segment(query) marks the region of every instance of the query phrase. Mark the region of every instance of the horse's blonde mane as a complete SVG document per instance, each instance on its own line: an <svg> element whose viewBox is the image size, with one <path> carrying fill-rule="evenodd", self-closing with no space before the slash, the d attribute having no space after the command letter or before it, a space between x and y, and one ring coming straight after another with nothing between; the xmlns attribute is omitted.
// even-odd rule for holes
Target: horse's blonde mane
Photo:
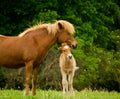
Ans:
<svg viewBox="0 0 120 99"><path fill-rule="evenodd" d="M29 28L22 33L17 36L21 37L24 36L24 35L29 33L30 32L38 29L45 28L49 31L47 32L50 33L54 35L56 34L59 29L60 29L58 24L62 24L61 25L63 28L64 29L72 35L74 34L75 30L74 31L74 26L70 23L64 20L61 20L57 21L55 23L51 24L39 24Z"/></svg>
<svg viewBox="0 0 120 99"><path fill-rule="evenodd" d="M58 20L60 21L56 21L58 27L58 23L60 23L66 31L70 33L72 35L74 35L75 32L74 27L72 24L67 21L63 20Z"/></svg>

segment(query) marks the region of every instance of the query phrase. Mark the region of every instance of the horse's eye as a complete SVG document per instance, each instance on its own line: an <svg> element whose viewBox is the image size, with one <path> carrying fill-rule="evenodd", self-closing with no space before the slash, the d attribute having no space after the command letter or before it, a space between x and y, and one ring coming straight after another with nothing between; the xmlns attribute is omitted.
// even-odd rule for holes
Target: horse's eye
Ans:
<svg viewBox="0 0 120 99"><path fill-rule="evenodd" d="M68 35L73 36L71 33L68 33Z"/></svg>

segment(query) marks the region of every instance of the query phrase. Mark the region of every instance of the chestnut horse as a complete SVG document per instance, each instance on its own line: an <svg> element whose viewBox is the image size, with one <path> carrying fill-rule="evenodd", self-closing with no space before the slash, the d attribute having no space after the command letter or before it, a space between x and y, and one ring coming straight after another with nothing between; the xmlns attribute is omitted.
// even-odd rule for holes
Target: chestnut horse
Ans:
<svg viewBox="0 0 120 99"><path fill-rule="evenodd" d="M35 95L36 93L36 86L37 74L39 67L40 64L43 60L49 50L55 43L60 42L60 43L65 42L71 46L72 48L76 48L77 46L77 42L74 38L73 35L75 31L73 25L67 21L63 20L59 20L54 23L50 24L40 24L29 28L19 35L17 36L11 37L0 35L0 66L3 66L9 68L19 68L25 66L26 68L26 83L24 93L26 96L29 92L30 78L32 73L32 94Z"/></svg>

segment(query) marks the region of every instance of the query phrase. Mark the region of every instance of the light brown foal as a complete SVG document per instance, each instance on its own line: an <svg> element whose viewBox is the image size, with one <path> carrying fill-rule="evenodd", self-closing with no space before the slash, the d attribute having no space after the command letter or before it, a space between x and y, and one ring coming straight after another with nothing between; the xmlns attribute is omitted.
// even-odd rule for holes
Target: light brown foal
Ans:
<svg viewBox="0 0 120 99"><path fill-rule="evenodd" d="M75 71L75 70L79 68L80 67L76 67L76 62L74 57L71 53L71 48L66 44L68 43L62 43L62 46L58 48L60 49L58 50L62 50L62 52L60 56L60 66L62 77L63 92L64 95L66 91L67 93L69 88L69 90L72 96L73 94L74 96L73 83L73 79ZM68 80L67 78L68 75Z"/></svg>

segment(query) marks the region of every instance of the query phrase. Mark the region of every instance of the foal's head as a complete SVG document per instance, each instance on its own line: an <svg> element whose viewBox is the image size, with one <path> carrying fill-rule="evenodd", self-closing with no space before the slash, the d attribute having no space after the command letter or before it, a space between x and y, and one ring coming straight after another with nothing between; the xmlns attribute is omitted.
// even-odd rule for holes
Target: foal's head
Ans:
<svg viewBox="0 0 120 99"><path fill-rule="evenodd" d="M72 57L71 51L71 47L70 49L69 45L66 44L68 43L62 43L61 47L57 48L62 51L62 52L65 56L67 59L72 59L73 55Z"/></svg>
<svg viewBox="0 0 120 99"><path fill-rule="evenodd" d="M58 34L57 32L58 36L57 34L58 38L58 41L62 43L65 42L71 47L75 49L77 46L77 42L74 38L73 36L75 31L73 25L70 23L66 21L62 20L58 21L56 23L58 26Z"/></svg>

